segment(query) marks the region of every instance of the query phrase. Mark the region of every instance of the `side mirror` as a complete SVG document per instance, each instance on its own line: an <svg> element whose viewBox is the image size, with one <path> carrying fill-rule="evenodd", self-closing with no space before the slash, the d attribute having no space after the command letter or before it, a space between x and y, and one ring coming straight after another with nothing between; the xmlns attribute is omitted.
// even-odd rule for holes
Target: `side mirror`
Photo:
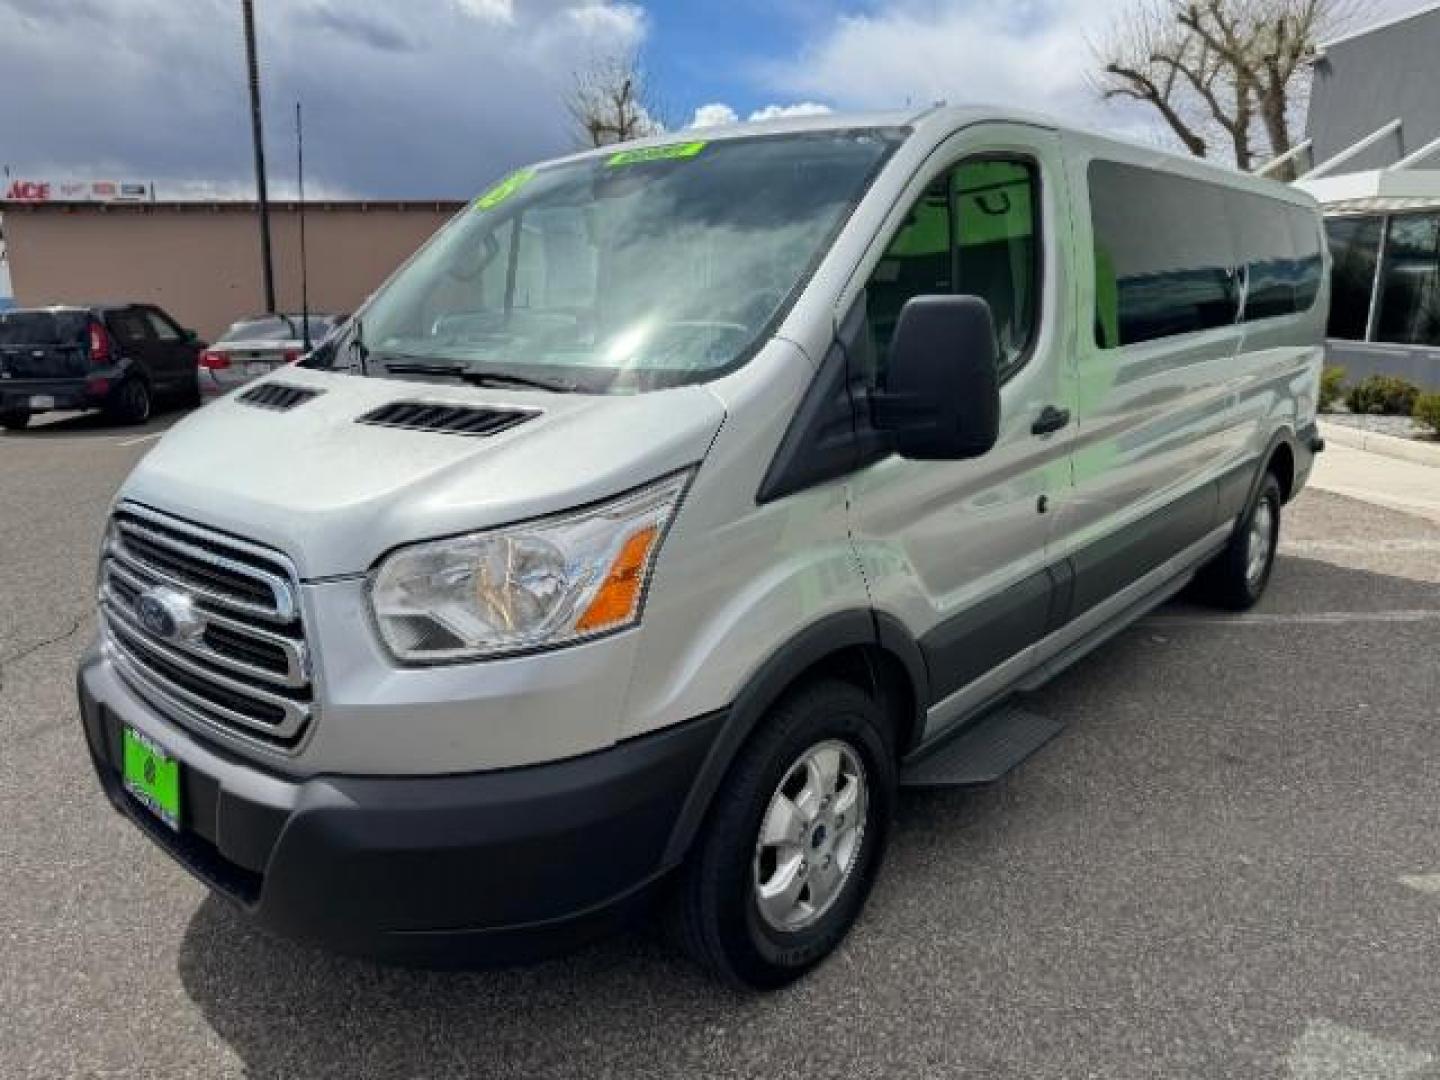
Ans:
<svg viewBox="0 0 1440 1080"><path fill-rule="evenodd" d="M872 423L876 429L890 433L900 456L917 460L963 460L983 456L994 447L999 434L1000 396L997 343L989 305L977 296L916 296L903 306L890 348L884 388L871 395Z"/></svg>

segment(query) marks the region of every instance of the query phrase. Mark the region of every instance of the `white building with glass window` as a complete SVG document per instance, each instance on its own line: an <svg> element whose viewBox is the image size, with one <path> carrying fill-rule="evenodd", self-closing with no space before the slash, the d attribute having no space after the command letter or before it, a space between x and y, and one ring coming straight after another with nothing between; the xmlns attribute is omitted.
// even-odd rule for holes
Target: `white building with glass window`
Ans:
<svg viewBox="0 0 1440 1080"><path fill-rule="evenodd" d="M1330 329L1332 362L1346 367L1352 379L1378 373L1402 376L1430 390L1440 391L1440 3L1325 45L1317 56L1306 137L1291 156L1299 161L1300 184L1323 203L1334 264Z"/></svg>

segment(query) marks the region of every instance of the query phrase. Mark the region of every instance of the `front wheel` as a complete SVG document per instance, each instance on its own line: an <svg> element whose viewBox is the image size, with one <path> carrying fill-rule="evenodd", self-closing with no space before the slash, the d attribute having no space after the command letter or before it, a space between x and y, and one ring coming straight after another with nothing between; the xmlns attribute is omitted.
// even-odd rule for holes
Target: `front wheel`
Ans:
<svg viewBox="0 0 1440 1080"><path fill-rule="evenodd" d="M1267 473L1253 501L1240 521L1227 546L1196 578L1196 592L1201 600L1226 609L1240 611L1250 608L1261 598L1271 577L1278 546L1283 498L1278 481L1272 473Z"/></svg>
<svg viewBox="0 0 1440 1080"><path fill-rule="evenodd" d="M689 953L715 975L741 988L772 989L788 984L820 963L842 940L861 911L883 858L894 801L896 765L883 714L869 696L847 682L822 681L801 689L773 709L735 763L712 808L710 819L681 875L675 913L681 941Z"/></svg>

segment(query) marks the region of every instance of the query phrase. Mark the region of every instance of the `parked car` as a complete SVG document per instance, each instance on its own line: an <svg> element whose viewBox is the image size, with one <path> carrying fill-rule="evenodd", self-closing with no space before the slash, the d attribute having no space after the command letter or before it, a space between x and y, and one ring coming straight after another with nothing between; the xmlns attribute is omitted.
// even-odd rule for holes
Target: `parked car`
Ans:
<svg viewBox="0 0 1440 1080"><path fill-rule="evenodd" d="M736 984L769 989L797 978L829 955L855 922L882 862L899 787L979 783L1005 774L1061 726L1010 704L1185 587L1223 609L1253 606L1272 577L1283 509L1304 485L1321 444L1315 423L1328 300L1322 221L1315 200L1292 188L1011 111L938 107L917 112L789 120L601 150L514 174L464 211L314 355L226 398L162 439L121 486L101 556L99 640L79 669L81 712L96 772L113 805L181 864L266 927L345 950L449 964L525 954L585 938L654 899L669 904L680 942L709 970Z"/></svg>
<svg viewBox="0 0 1440 1080"><path fill-rule="evenodd" d="M0 314L0 426L13 430L25 428L34 414L51 411L101 409L122 423L143 424L161 399L189 407L199 403L195 372L203 343L193 331L184 329L160 308L147 304L11 309Z"/></svg>
<svg viewBox="0 0 1440 1080"><path fill-rule="evenodd" d="M334 328L344 321L345 316L312 313L309 317L308 347L305 317L299 314L260 315L240 320L231 325L219 339L200 355L197 377L201 399L207 401L285 365L299 362L307 349L320 345Z"/></svg>

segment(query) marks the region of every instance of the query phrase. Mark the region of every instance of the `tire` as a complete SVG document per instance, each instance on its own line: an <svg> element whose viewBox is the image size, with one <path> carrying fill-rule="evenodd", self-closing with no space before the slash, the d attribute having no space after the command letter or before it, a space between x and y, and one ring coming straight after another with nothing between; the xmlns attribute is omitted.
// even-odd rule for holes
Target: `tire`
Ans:
<svg viewBox="0 0 1440 1080"><path fill-rule="evenodd" d="M116 421L129 425L144 424L151 416L153 404L149 385L142 379L133 377L121 383L107 407L107 411Z"/></svg>
<svg viewBox="0 0 1440 1080"><path fill-rule="evenodd" d="M10 431L20 431L27 427L31 419L31 414L27 412L9 412L0 414L0 427Z"/></svg>
<svg viewBox="0 0 1440 1080"><path fill-rule="evenodd" d="M1195 594L1201 601L1227 610L1242 611L1253 607L1264 593L1272 574L1278 543L1283 499L1278 481L1273 473L1267 473L1251 504L1239 521L1227 547L1197 575Z"/></svg>
<svg viewBox="0 0 1440 1080"><path fill-rule="evenodd" d="M861 911L884 857L895 800L897 768L885 717L872 698L846 682L826 680L804 686L774 707L738 756L711 807L709 818L680 874L671 914L672 928L685 950L714 976L742 989L770 990L789 984L821 963L843 939ZM761 846L761 829L766 824L799 840ZM837 765L831 800L818 808L814 796L826 790L827 763ZM782 796L799 815L777 807ZM776 894L762 904L761 885ZM804 879L797 892L782 885Z"/></svg>

